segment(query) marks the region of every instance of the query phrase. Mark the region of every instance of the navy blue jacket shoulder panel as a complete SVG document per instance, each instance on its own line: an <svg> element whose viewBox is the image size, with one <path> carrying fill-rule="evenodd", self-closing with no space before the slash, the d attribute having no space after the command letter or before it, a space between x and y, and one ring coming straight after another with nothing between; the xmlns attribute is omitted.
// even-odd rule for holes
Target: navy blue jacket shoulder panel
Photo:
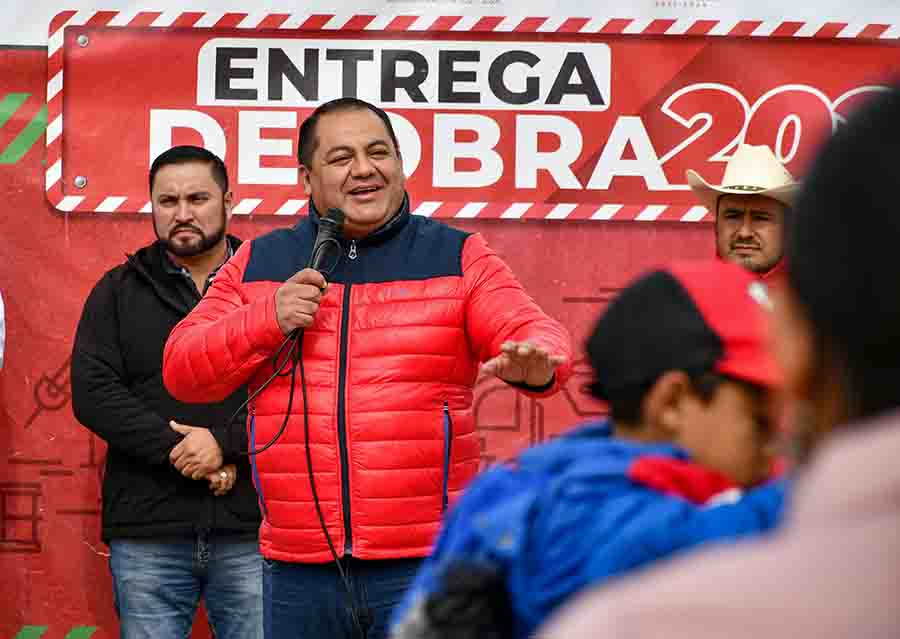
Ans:
<svg viewBox="0 0 900 639"><path fill-rule="evenodd" d="M342 239L342 253L340 257L334 254L327 255L326 262L337 265L328 276L329 281L337 283L376 283L403 280L419 280L448 276L462 276L462 251L469 234L437 221L407 213L400 213L406 217L395 229L390 222L387 227L356 243L356 259L350 259L350 241ZM244 282L263 281L284 281L308 264L318 229L317 225L308 216L291 229L279 229L253 240L253 248L244 276Z"/></svg>
<svg viewBox="0 0 900 639"><path fill-rule="evenodd" d="M462 250L468 234L435 220L409 214L409 220L398 233L383 242L378 242L377 232L370 243L369 238L359 243L359 258L355 260L344 259L338 272L343 274L343 280L358 283L385 282L399 280L419 280L450 276L462 276Z"/></svg>
<svg viewBox="0 0 900 639"><path fill-rule="evenodd" d="M305 267L309 260L318 227L307 217L291 228L275 230L252 240L252 250L243 278L244 282L267 281L283 282Z"/></svg>

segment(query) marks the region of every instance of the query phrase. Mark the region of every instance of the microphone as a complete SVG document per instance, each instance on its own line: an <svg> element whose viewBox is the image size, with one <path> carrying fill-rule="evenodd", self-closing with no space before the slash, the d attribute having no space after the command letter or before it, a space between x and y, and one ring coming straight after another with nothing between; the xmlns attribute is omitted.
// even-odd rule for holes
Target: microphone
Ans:
<svg viewBox="0 0 900 639"><path fill-rule="evenodd" d="M345 214L341 209L330 208L324 217L320 217L319 224L319 229L314 243L309 262L308 267L326 274L333 270L341 256L342 250L340 243L342 236ZM335 259L329 265L328 255L330 250L336 250ZM329 267L323 270L323 266Z"/></svg>

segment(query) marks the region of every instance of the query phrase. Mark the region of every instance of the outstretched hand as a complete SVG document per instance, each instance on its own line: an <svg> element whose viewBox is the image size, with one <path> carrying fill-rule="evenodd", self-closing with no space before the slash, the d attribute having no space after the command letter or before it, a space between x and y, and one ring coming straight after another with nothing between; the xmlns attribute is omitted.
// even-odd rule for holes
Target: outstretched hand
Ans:
<svg viewBox="0 0 900 639"><path fill-rule="evenodd" d="M483 369L486 373L494 375L506 382L514 384L522 384L534 387L543 387L550 383L558 367L565 362L566 357L551 354L543 348L528 342L519 342L507 341L502 344L501 353L484 364Z"/></svg>

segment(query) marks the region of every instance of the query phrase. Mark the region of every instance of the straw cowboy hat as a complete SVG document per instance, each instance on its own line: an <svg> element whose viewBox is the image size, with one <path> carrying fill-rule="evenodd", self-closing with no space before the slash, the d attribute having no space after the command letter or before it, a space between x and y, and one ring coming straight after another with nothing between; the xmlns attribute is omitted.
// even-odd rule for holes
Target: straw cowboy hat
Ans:
<svg viewBox="0 0 900 639"><path fill-rule="evenodd" d="M799 185L776 157L769 147L763 145L757 146L741 144L727 163L722 184L718 186L710 184L692 169L686 172L687 181L695 195L708 210L715 215L718 197L725 194L744 195L759 195L775 199L789 207L793 205L794 198Z"/></svg>

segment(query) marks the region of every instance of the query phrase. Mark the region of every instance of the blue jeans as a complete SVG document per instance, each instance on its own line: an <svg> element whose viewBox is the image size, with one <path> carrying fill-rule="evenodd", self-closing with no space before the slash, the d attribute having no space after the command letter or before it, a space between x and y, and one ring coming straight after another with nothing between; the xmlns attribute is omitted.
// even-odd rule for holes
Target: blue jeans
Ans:
<svg viewBox="0 0 900 639"><path fill-rule="evenodd" d="M352 615L350 599L334 563L320 564L301 564L264 560L264 621L266 639L363 639ZM350 559L341 559L350 585L357 611L368 611L371 622L364 639L382 639L386 636L392 610L402 599L421 563L421 559L404 559L379 561Z"/></svg>
<svg viewBox="0 0 900 639"><path fill-rule="evenodd" d="M173 540L112 539L110 546L110 565L115 603L120 622L121 639L182 639L189 636L200 598L204 599L210 624L216 639L262 639L262 559L258 549L258 542L198 533L193 539Z"/></svg>

